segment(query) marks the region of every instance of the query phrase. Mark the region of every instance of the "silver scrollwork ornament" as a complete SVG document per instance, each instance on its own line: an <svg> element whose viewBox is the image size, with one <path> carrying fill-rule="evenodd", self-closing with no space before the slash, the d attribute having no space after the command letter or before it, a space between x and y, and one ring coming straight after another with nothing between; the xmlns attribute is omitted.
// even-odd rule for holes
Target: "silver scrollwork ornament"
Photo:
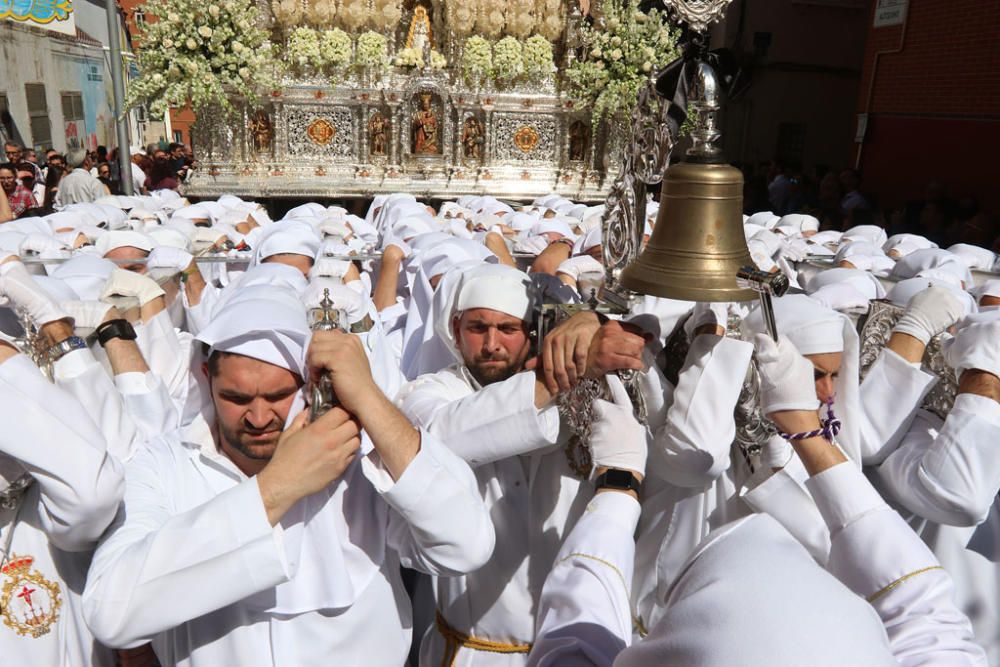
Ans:
<svg viewBox="0 0 1000 667"><path fill-rule="evenodd" d="M681 22L686 24L692 30L696 32L705 32L710 25L722 18L731 0L662 0L665 7Z"/></svg>

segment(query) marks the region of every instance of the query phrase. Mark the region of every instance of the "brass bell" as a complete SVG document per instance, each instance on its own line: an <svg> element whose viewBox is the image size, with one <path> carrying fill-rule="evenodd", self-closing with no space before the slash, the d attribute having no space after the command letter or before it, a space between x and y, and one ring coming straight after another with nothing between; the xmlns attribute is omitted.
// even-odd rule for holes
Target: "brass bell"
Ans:
<svg viewBox="0 0 1000 667"><path fill-rule="evenodd" d="M737 285L737 273L742 267L753 264L746 244L742 221L742 200L743 178L740 170L725 164L682 162L669 168L664 179L657 219L651 238L639 257L622 272L621 285L635 292L686 301L742 301L756 298L755 292Z"/></svg>
<svg viewBox="0 0 1000 667"><path fill-rule="evenodd" d="M753 265L746 242L742 222L743 173L724 162L721 151L714 144L720 136L716 122L721 93L714 70L705 62L696 62L691 78L689 112L694 115L693 146L687 151L686 161L671 166L664 177L657 222L650 240L638 258L622 271L620 282L625 288L639 293L687 301L745 301L756 298L755 291L737 285L737 271L746 266Z"/></svg>

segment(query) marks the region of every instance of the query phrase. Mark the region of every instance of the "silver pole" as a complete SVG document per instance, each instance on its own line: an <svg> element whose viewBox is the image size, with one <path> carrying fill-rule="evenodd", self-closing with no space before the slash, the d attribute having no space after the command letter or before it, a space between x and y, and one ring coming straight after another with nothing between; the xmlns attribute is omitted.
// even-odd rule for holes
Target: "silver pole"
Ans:
<svg viewBox="0 0 1000 667"><path fill-rule="evenodd" d="M130 196L134 194L131 167L130 145L124 107L124 92L123 65L120 38L121 34L118 16L118 5L117 0L105 0L110 48L110 66L113 85L114 113L117 131L118 147L119 177L124 194Z"/></svg>

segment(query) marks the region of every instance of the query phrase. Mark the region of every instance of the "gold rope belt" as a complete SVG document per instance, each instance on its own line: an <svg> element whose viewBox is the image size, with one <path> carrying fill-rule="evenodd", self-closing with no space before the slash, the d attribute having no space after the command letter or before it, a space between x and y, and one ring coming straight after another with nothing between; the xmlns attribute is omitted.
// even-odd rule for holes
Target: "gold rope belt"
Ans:
<svg viewBox="0 0 1000 667"><path fill-rule="evenodd" d="M473 650L505 654L524 653L529 653L532 648L532 644L513 644L493 641L462 633L451 627L440 613L436 610L436 617L435 621L437 629L445 640L445 648L440 667L453 667L460 648L468 648Z"/></svg>

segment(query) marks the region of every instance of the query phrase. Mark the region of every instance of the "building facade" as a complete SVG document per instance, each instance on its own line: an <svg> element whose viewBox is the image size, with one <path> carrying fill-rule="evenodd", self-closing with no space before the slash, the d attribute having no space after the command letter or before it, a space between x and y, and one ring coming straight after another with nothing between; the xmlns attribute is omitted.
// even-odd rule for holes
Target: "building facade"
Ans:
<svg viewBox="0 0 1000 667"><path fill-rule="evenodd" d="M922 198L929 183L939 184L951 199L973 198L983 210L1000 213L1000 191L996 186L996 155L1000 154L1000 64L995 43L1000 31L1000 0L876 0L868 15L868 40L857 101L857 137L852 146L854 161L862 173L865 189L879 194L881 208L894 208Z"/></svg>
<svg viewBox="0 0 1000 667"><path fill-rule="evenodd" d="M853 161L854 104L861 75L871 0L733 0L725 19L713 32L713 43L730 48L744 74L746 88L735 95L725 107L723 142L728 160L745 165L759 165L776 159L809 172L846 167Z"/></svg>
<svg viewBox="0 0 1000 667"><path fill-rule="evenodd" d="M102 0L65 0L60 3L48 3L61 10L61 16L15 15L16 8L0 18L0 52L4 65L0 70L0 132L5 140L13 140L40 151L51 148L64 152L77 147L93 150L100 146L112 148L117 144L113 110L113 95L109 64L109 37L105 6Z"/></svg>

